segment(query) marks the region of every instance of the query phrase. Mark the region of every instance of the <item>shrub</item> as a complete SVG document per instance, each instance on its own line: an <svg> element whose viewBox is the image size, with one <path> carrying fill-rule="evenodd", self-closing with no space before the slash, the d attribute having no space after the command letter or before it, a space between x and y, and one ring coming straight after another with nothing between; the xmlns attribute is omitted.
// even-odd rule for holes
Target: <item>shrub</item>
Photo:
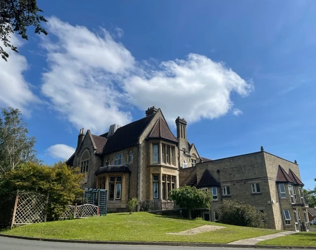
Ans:
<svg viewBox="0 0 316 250"><path fill-rule="evenodd" d="M137 199L138 198L134 198L130 199L128 203L129 211L130 214L134 211L136 207L139 203Z"/></svg>
<svg viewBox="0 0 316 250"><path fill-rule="evenodd" d="M219 218L219 222L226 224L230 224L235 225L253 227L264 227L263 214L257 211L257 209L249 204L244 203L236 200L233 200L229 201L223 201L222 205L220 206L218 210Z"/></svg>

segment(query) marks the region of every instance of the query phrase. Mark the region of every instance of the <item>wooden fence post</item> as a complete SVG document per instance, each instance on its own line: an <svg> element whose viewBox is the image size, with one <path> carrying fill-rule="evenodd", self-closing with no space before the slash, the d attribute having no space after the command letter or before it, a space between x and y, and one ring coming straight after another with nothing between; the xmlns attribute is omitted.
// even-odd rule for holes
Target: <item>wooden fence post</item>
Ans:
<svg viewBox="0 0 316 250"><path fill-rule="evenodd" d="M17 193L16 195L14 207L13 212L11 224L11 229L13 228L15 221L17 207L18 203L19 196L18 192L19 193L17 189Z"/></svg>
<svg viewBox="0 0 316 250"><path fill-rule="evenodd" d="M97 216L100 216L100 207L98 205L97 210Z"/></svg>
<svg viewBox="0 0 316 250"><path fill-rule="evenodd" d="M73 218L75 219L76 218L77 208L77 203L75 203L74 211Z"/></svg>

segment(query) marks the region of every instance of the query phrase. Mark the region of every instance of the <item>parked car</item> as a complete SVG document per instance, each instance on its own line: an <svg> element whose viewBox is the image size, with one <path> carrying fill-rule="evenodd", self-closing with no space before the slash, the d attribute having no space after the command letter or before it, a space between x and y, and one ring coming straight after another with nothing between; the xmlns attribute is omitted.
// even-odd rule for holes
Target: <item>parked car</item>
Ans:
<svg viewBox="0 0 316 250"><path fill-rule="evenodd" d="M310 221L310 225L316 225L316 217L314 220Z"/></svg>

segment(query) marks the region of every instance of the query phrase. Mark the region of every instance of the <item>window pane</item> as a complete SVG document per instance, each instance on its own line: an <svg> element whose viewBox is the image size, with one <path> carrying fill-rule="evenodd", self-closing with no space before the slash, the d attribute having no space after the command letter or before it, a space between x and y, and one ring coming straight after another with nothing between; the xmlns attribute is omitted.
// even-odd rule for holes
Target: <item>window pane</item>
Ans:
<svg viewBox="0 0 316 250"><path fill-rule="evenodd" d="M260 193L260 184L258 182L256 185L256 192Z"/></svg>
<svg viewBox="0 0 316 250"><path fill-rule="evenodd" d="M231 187L227 186L227 195L230 195L230 188Z"/></svg>
<svg viewBox="0 0 316 250"><path fill-rule="evenodd" d="M158 181L159 180L159 176L158 175L154 175L153 178L154 181Z"/></svg>
<svg viewBox="0 0 316 250"><path fill-rule="evenodd" d="M116 199L120 199L121 197L121 183L117 183L116 186Z"/></svg>
<svg viewBox="0 0 316 250"><path fill-rule="evenodd" d="M153 198L157 199L158 197L158 193L159 195L158 190L158 186L159 188L158 182L154 182L153 185Z"/></svg>
<svg viewBox="0 0 316 250"><path fill-rule="evenodd" d="M153 144L153 161L154 163L158 163L158 144Z"/></svg>
<svg viewBox="0 0 316 250"><path fill-rule="evenodd" d="M165 144L162 144L162 162L165 163Z"/></svg>
<svg viewBox="0 0 316 250"><path fill-rule="evenodd" d="M116 180L117 178L117 182L121 182L121 178L123 177L117 177Z"/></svg>
<svg viewBox="0 0 316 250"><path fill-rule="evenodd" d="M115 181L115 177L110 177L110 181Z"/></svg>
<svg viewBox="0 0 316 250"><path fill-rule="evenodd" d="M284 210L284 213L286 220L290 220L290 215L289 210Z"/></svg>
<svg viewBox="0 0 316 250"><path fill-rule="evenodd" d="M109 193L109 199L112 200L114 199L114 183L110 183L109 186L109 190L110 188Z"/></svg>

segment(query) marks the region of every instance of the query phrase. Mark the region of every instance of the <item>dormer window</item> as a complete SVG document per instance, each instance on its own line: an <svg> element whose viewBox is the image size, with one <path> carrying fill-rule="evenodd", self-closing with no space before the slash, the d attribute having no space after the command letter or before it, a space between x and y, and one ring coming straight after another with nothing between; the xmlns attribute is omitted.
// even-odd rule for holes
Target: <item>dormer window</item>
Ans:
<svg viewBox="0 0 316 250"><path fill-rule="evenodd" d="M119 153L115 155L115 161L114 165L122 165L122 153Z"/></svg>

